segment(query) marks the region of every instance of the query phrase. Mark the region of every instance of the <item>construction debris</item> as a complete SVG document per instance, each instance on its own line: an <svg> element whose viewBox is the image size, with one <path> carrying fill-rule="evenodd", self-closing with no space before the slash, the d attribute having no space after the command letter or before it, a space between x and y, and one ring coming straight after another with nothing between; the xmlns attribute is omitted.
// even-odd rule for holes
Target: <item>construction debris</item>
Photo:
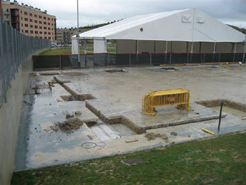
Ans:
<svg viewBox="0 0 246 185"><path fill-rule="evenodd" d="M146 137L148 141L153 140L155 140L157 138L161 138L166 142L168 142L168 136L167 138L166 134L161 134L155 133L157 134L153 133L149 133L145 134L145 136Z"/></svg>
<svg viewBox="0 0 246 185"><path fill-rule="evenodd" d="M72 119L70 119L63 122L59 122L55 123L55 126L51 126L50 128L54 131L56 132L60 130L62 132L68 133L72 131L77 130L83 125L83 123L80 119L76 118Z"/></svg>
<svg viewBox="0 0 246 185"><path fill-rule="evenodd" d="M76 111L75 114L76 116L81 115L82 115L82 112L80 111Z"/></svg>
<svg viewBox="0 0 246 185"><path fill-rule="evenodd" d="M170 134L174 136L177 136L178 135L177 132L171 132Z"/></svg>

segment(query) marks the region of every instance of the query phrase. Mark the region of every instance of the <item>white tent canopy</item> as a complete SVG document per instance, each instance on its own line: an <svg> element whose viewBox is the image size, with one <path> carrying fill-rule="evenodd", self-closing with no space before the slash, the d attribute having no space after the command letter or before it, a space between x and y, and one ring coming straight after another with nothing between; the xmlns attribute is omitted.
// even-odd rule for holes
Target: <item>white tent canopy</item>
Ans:
<svg viewBox="0 0 246 185"><path fill-rule="evenodd" d="M95 47L94 53L105 52L106 48L105 40L130 40L153 41L172 41L195 42L209 42L216 43L223 42L236 43L240 43L244 42L245 38L244 34L226 25L214 18L196 9L186 9L175 11L167 12L145 15L137 16L130 18L108 25L86 32L80 34L80 39L92 39L97 42L94 41L94 49ZM76 36L73 36L73 53L77 52L76 51ZM96 43L99 46L95 46Z"/></svg>

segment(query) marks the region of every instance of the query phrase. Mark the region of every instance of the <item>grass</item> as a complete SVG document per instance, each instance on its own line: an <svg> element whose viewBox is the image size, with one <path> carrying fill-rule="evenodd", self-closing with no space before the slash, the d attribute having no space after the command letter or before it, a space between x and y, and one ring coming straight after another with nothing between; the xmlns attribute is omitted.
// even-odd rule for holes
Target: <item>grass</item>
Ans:
<svg viewBox="0 0 246 185"><path fill-rule="evenodd" d="M148 185L165 184L222 184L246 184L246 132L226 135L216 138L179 144L130 154L116 156L64 165L56 166L33 170L18 172L13 174L12 185L49 185L64 184L68 185L95 184L115 185L116 184L144 184ZM129 166L122 163L121 161L127 159L133 159L138 158L145 160L145 163Z"/></svg>
<svg viewBox="0 0 246 185"><path fill-rule="evenodd" d="M71 47L64 47L60 48L55 48L44 51L38 54L41 55L59 55L68 54L72 54L71 49ZM116 51L115 44L108 44L107 49L108 53L115 53ZM87 52L89 53L93 53L94 47L93 49L93 45L89 44L88 44L87 48ZM84 54L84 49L82 45L80 48L80 53L83 54Z"/></svg>

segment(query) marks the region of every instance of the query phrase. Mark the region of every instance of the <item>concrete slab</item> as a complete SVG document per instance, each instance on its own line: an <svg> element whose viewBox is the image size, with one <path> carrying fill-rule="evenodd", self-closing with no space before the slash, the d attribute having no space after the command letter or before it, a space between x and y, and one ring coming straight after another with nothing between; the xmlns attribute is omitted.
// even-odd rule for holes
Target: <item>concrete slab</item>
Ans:
<svg viewBox="0 0 246 185"><path fill-rule="evenodd" d="M246 86L246 66L236 66L227 69L223 68L210 68L210 66L180 66L177 71L167 71L160 68L162 67L149 67L123 68L127 72L115 73L109 73L105 72L105 68L95 68L82 70L78 70L60 71L53 71L56 73L35 77L34 82L39 84L46 83L56 77L62 82L63 86L56 84L52 88L52 92L43 92L39 95L26 95L24 100L32 105L23 104L23 111L19 129L18 143L16 157L15 170L20 170L73 162L74 161L86 160L101 157L138 151L155 147L169 145L175 142L176 143L217 136L218 135L238 131L246 130L246 121L238 117L229 114L222 120L220 132L217 132L218 120L218 112L209 108L193 103L198 100L206 100L223 98L246 104L246 96L245 92ZM178 110L174 107L165 107L157 109L158 113L155 117L140 114L142 103L142 96L148 91L176 88L180 87L189 89L191 93L191 107L195 110L190 112ZM49 129L56 122L66 120L66 112L73 113L78 110L82 111L82 115L77 116L80 120L93 122L90 127L84 124L77 130L70 133L55 132ZM56 102L58 98L63 95L68 96L72 94L79 95L91 94L96 98L83 101ZM148 141L143 132L165 134L168 136L168 140L164 140L160 137ZM136 128L140 130L139 135L131 126L127 125L129 128L120 123L133 123ZM201 128L205 128L217 134L213 136L202 131ZM170 132L176 132L177 136L171 135ZM64 87L69 88L69 93Z"/></svg>

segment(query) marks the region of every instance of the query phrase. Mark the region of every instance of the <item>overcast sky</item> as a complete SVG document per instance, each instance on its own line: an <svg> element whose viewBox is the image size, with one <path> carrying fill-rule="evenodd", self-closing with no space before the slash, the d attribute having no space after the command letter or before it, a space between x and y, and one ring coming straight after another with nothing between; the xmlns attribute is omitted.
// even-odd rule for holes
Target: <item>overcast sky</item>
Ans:
<svg viewBox="0 0 246 185"><path fill-rule="evenodd" d="M137 15L162 12L175 10L179 10L189 8L196 8L213 17L214 17L227 24L236 25L236 26L246 28L246 0L79 0L80 26L84 26L101 23L110 22L116 20L127 18ZM77 27L77 0L17 0L18 3L22 3L30 5L34 7L40 8L43 10L47 10L48 14L55 15L57 19L57 28L70 27Z"/></svg>

